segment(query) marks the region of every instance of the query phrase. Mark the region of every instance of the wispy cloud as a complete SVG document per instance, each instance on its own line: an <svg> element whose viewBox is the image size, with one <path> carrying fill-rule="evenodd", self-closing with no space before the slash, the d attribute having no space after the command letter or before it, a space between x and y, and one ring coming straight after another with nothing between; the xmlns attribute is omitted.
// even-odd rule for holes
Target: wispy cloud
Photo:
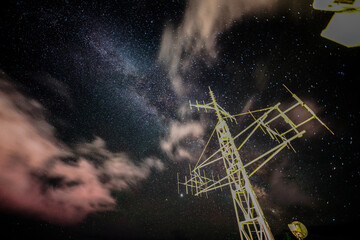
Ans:
<svg viewBox="0 0 360 240"><path fill-rule="evenodd" d="M199 149L202 149L203 142L202 138L205 132L204 126L199 122L194 122L182 123L175 121L170 123L168 134L160 143L161 149L167 154L170 159L177 161L186 160L195 161L197 156L199 156Z"/></svg>
<svg viewBox="0 0 360 240"><path fill-rule="evenodd" d="M188 71L192 61L197 60L209 62L217 57L217 51L216 44L218 35L232 27L234 24L246 14L252 13L272 7L278 0L210 0L204 1L190 0L187 5L183 19L179 26L175 27L171 25L166 26L163 32L160 50L158 56L159 61L163 63L168 69L168 74L175 92L181 96L185 94L187 90L182 79L182 75Z"/></svg>
<svg viewBox="0 0 360 240"><path fill-rule="evenodd" d="M160 171L164 169L164 164L158 159L153 157L149 157L145 159L137 166L128 154L122 152L120 153L114 153L107 150L105 141L97 136L94 141L89 143L83 143L78 145L75 151L78 155L87 158L91 158L91 160L95 165L99 165L97 168L98 175L102 176L106 180L102 181L104 187L114 190L122 190L128 188L130 184L136 184L140 180L146 179L151 174L151 167Z"/></svg>
<svg viewBox="0 0 360 240"><path fill-rule="evenodd" d="M9 82L5 74L1 71L0 82L0 207L4 209L13 210L24 213L37 216L48 221L63 224L70 224L78 222L85 218L89 213L113 209L117 203L110 193L113 190L122 190L139 181L147 178L150 174L152 168L161 171L165 167L159 159L148 157L136 165L126 153L114 153L107 150L105 141L98 137L91 143L79 143L75 149L70 148L56 137L54 128L46 120L43 113L44 109L38 102L24 96Z"/></svg>

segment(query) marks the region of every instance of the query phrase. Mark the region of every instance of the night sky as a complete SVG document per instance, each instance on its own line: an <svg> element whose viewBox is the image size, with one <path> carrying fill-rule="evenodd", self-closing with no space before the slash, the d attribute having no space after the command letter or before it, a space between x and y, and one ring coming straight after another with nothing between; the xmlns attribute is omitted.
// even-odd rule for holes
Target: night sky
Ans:
<svg viewBox="0 0 360 240"><path fill-rule="evenodd" d="M281 101L286 107L293 102L283 83L309 105L336 135L333 135L315 121L308 125L306 134L292 143L297 152L285 149L255 175L250 178L269 224L276 239L294 239L286 225L295 220L303 222L309 230L308 239L344 239L356 233L360 202L359 87L360 48L348 48L319 36L334 13L313 10L312 1L256 0L160 0L156 1L138 0L100 1L9 1L1 7L0 84L0 229L1 239L77 239L81 240L144 239L239 239L230 191L226 189L209 193L209 198L185 195L185 188L178 195L176 176L188 175L188 163L195 164L216 123L215 114L189 109L188 100L210 101L208 86L212 89L220 105L232 114L269 107ZM257 135L242 154L246 157L266 152L268 140ZM250 122L244 116L233 129L233 136ZM208 155L217 150L217 141L209 145Z"/></svg>

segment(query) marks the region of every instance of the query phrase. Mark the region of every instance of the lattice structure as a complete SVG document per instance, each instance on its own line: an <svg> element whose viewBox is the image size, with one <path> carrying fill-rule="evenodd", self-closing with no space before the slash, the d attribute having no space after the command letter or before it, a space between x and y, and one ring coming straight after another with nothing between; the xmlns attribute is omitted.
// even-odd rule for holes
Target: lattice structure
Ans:
<svg viewBox="0 0 360 240"><path fill-rule="evenodd" d="M189 166L190 170L190 177L185 176L185 182L180 182L178 173L178 191L180 194L180 185L184 185L187 194L191 193L197 196L207 195L209 191L229 186L231 193L237 222L239 229L241 239L252 240L256 239L267 240L274 239L249 179L252 175L267 163L283 149L287 147L295 151L291 143L294 139L302 137L306 130L299 131L299 128L310 121L315 119L333 134L333 133L315 114L303 101L284 86L290 92L296 103L284 110L279 109L280 103L268 108L235 115L231 115L218 105L213 93L209 87L211 103L195 104L190 103L190 108L195 107L198 109L211 110L215 111L218 121L198 161L194 167ZM264 153L252 159L242 160L239 152L256 132L258 130L262 130L264 134L268 135L276 145ZM226 120L235 121L237 116L250 114L254 122L250 124L234 137L231 134ZM301 106L309 113L310 117L302 122L296 124L288 116L290 111ZM207 158L202 160L206 149L215 132L216 132L220 148ZM222 176L218 175L214 177L214 172L210 170L210 175L208 169L213 164L217 164L222 160L225 171ZM282 125L281 132L273 126ZM264 113L257 119L254 115Z"/></svg>

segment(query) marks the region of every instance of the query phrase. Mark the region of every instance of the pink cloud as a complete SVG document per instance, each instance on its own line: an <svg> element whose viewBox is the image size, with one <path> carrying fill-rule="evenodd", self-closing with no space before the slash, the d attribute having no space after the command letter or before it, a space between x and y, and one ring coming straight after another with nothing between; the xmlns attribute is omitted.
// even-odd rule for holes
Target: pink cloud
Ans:
<svg viewBox="0 0 360 240"><path fill-rule="evenodd" d="M200 122L194 122L182 123L174 121L170 123L168 135L160 142L161 149L173 160L177 161L186 160L195 161L200 154L197 149L202 149L202 145L204 145L202 138L204 136L205 130L203 126ZM197 142L190 141L194 138Z"/></svg>
<svg viewBox="0 0 360 240"><path fill-rule="evenodd" d="M71 149L55 137L55 129L45 119L42 106L37 102L24 96L10 83L5 74L1 71L0 82L0 209L14 211L35 216L48 221L61 224L74 224L84 219L88 214L100 211L112 210L116 204L115 199L110 195L111 190L122 190L129 187L129 183L133 184L145 179L150 175L152 169L163 170L164 166L162 162L155 158L148 158L137 165L124 153L113 153L107 150L105 141L100 138L95 138L94 142L78 144L77 149ZM95 165L85 156L100 156L102 161ZM66 163L67 156L78 160L71 163ZM99 180L105 176L109 180L105 182Z"/></svg>
<svg viewBox="0 0 360 240"><path fill-rule="evenodd" d="M312 117L311 113L304 107L300 105L285 114L296 124L296 125L301 123L306 120ZM312 120L301 126L299 128L300 131L304 130L307 132L303 135L306 137L312 137L316 135L317 133L326 131L326 128L321 125L316 119L312 119ZM302 99L307 106L317 115L321 113L321 108L315 101L308 99ZM287 102L283 103L279 106L283 111L291 106L296 103L293 101L291 102ZM280 120L283 121L285 120L278 118L280 119L274 122L275 124L279 123ZM287 128L289 128L288 125Z"/></svg>

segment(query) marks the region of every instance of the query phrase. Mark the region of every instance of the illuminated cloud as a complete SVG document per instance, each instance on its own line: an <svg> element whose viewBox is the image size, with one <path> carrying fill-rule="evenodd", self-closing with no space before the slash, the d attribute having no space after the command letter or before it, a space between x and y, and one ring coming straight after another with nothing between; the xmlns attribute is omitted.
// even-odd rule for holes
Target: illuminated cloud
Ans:
<svg viewBox="0 0 360 240"><path fill-rule="evenodd" d="M159 61L163 63L168 69L168 74L174 90L178 95L183 96L186 92L188 88L184 86L182 75L188 71L192 61L197 59L202 61L209 62L217 57L216 43L218 35L232 27L234 24L246 14L255 13L259 10L272 7L277 0L210 0L204 1L190 0L187 5L183 19L179 26L176 28L170 25L165 27L162 37L160 50L158 56Z"/></svg>
<svg viewBox="0 0 360 240"><path fill-rule="evenodd" d="M296 124L298 124L312 117L311 113L305 108L303 106L299 106L286 113L287 116ZM317 133L326 131L326 128L319 123L316 119L314 119L299 127L299 130L305 130L306 132L303 137L307 137L307 138L316 136ZM320 106L313 100L309 99L302 99L307 106L318 116L321 114L322 110ZM286 109L292 106L292 105L296 103L294 101L290 102L285 102L280 105L280 109ZM275 124L278 124L280 122L280 118L278 121L275 121ZM302 98L301 95L300 98ZM281 121L283 121L282 118Z"/></svg>
<svg viewBox="0 0 360 240"><path fill-rule="evenodd" d="M181 123L175 121L170 123L168 135L160 142L161 149L173 160L177 161L186 160L195 161L199 155L198 151L202 148L203 142L202 138L204 134L205 130L203 126L198 122ZM192 138L196 141L191 141Z"/></svg>
<svg viewBox="0 0 360 240"><path fill-rule="evenodd" d="M101 163L98 169L98 174L108 180L102 182L105 188L116 190L122 190L128 188L130 184L135 184L140 180L144 180L149 176L151 172L151 167L160 171L164 169L164 164L158 159L149 157L144 160L137 166L126 153L112 153L106 149L105 141L97 136L93 142L89 143L79 144L76 150L77 154L81 156L87 157L91 157L93 162L97 163Z"/></svg>
<svg viewBox="0 0 360 240"><path fill-rule="evenodd" d="M300 186L294 182L289 181L284 177L280 171L273 171L270 178L270 194L273 199L279 204L292 205L296 204L305 205L310 205L311 199L310 201L310 196L305 193L305 192L301 190Z"/></svg>
<svg viewBox="0 0 360 240"><path fill-rule="evenodd" d="M114 190L122 190L128 188L130 184L135 184L140 180L147 179L152 169L163 170L163 163L155 158L147 158L137 165L124 153L113 153L107 150L105 141L100 138L95 138L94 142L78 144L75 149L71 149L55 137L55 129L45 119L42 106L37 102L22 95L8 80L5 74L1 71L0 84L0 208L36 216L47 221L62 224L72 224L83 220L88 214L100 211L110 210L114 208L116 203L110 192Z"/></svg>

